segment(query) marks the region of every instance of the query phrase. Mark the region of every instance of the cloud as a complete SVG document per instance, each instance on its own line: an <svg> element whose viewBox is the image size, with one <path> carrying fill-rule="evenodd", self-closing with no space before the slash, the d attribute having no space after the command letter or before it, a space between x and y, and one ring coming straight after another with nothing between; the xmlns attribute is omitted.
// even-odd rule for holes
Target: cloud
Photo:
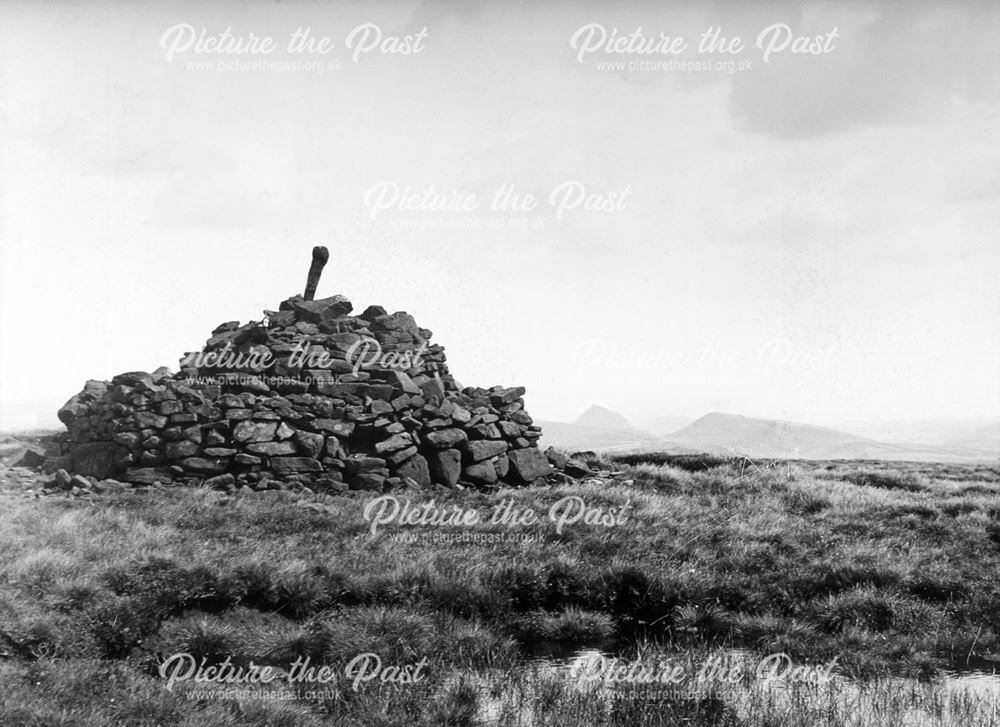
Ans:
<svg viewBox="0 0 1000 727"><path fill-rule="evenodd" d="M788 22L797 34L814 35L838 29L835 51L821 56L779 54L767 64L755 62L753 70L733 77L731 105L734 118L752 131L787 138L816 136L886 122L905 120L911 123L933 115L937 108L961 101L991 101L1000 97L1000 79L996 54L997 33L989 31L1000 27L1000 13L996 7L971 3L943 6L885 3L875 8L831 8Z"/></svg>

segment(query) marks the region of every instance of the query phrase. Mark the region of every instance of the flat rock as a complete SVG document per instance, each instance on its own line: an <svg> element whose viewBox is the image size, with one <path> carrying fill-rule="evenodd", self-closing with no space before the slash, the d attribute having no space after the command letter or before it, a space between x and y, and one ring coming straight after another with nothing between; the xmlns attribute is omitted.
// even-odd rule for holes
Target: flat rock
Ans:
<svg viewBox="0 0 1000 727"><path fill-rule="evenodd" d="M336 295L326 298L310 301L304 300L300 295L290 298L280 304L280 310L290 310L294 311L299 320L317 324L324 321L347 315L352 311L353 305L344 295Z"/></svg>
<svg viewBox="0 0 1000 727"><path fill-rule="evenodd" d="M445 449L452 448L468 439L468 435L463 430L455 428L451 428L430 432L422 436L433 447L440 449Z"/></svg>
<svg viewBox="0 0 1000 727"><path fill-rule="evenodd" d="M318 472L322 471L322 465L318 460L306 457L272 457L269 461L269 466L276 474L283 475L307 472Z"/></svg>
<svg viewBox="0 0 1000 727"><path fill-rule="evenodd" d="M358 474L366 472L385 472L386 477L388 473L387 463L385 459L360 455L352 455L345 460L345 469L348 474Z"/></svg>
<svg viewBox="0 0 1000 727"><path fill-rule="evenodd" d="M465 467L464 478L469 481L475 484L482 484L486 485L495 483L499 480L495 468L491 462L481 462Z"/></svg>
<svg viewBox="0 0 1000 727"><path fill-rule="evenodd" d="M378 454L383 455L401 450L410 447L413 443L412 439L408 434L402 433L391 436L387 439L375 444L375 449Z"/></svg>
<svg viewBox="0 0 1000 727"><path fill-rule="evenodd" d="M503 441L477 440L467 441L462 444L462 450L466 455L469 461L473 463L479 462L499 455L505 453L508 449L508 444Z"/></svg>
<svg viewBox="0 0 1000 727"><path fill-rule="evenodd" d="M220 458L218 459L212 459L196 457L191 457L180 461L180 466L185 470L199 473L210 474L220 474L226 470L228 466L228 460Z"/></svg>
<svg viewBox="0 0 1000 727"><path fill-rule="evenodd" d="M125 473L124 478L128 483L150 485L157 481L164 482L171 482L174 478L174 473L170 467L142 467L138 468L128 468Z"/></svg>
<svg viewBox="0 0 1000 727"><path fill-rule="evenodd" d="M589 466L581 460L570 457L562 468L567 475L574 478L580 478L592 475L593 473Z"/></svg>
<svg viewBox="0 0 1000 727"><path fill-rule="evenodd" d="M296 447L292 442L287 440L280 442L261 442L248 444L246 448L250 453L272 456L292 455L296 454Z"/></svg>
<svg viewBox="0 0 1000 727"><path fill-rule="evenodd" d="M510 461L510 476L520 484L529 484L539 477L544 477L552 473L552 467L540 450L534 447L529 447L521 449L515 449L507 454Z"/></svg>
<svg viewBox="0 0 1000 727"><path fill-rule="evenodd" d="M278 423L273 421L267 421L245 420L236 425L233 431L233 439L239 442L268 442L275 438Z"/></svg>

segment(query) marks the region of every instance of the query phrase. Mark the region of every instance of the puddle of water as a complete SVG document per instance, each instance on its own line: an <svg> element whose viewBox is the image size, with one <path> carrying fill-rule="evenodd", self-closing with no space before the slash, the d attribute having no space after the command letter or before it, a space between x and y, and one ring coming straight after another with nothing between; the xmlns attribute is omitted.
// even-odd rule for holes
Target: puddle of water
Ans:
<svg viewBox="0 0 1000 727"><path fill-rule="evenodd" d="M602 640L582 642L576 641L571 642L550 640L538 640L523 645L523 650L529 661L540 666L557 666L564 663L568 665L583 654L589 654L593 652L597 655L610 657L627 653L627 646L617 639Z"/></svg>
<svg viewBox="0 0 1000 727"><path fill-rule="evenodd" d="M930 682L909 678L887 678L862 682L835 673L814 682L768 681L757 677L754 670L763 656L743 649L720 649L697 651L676 651L651 643L637 644L610 640L590 643L538 642L524 647L528 670L506 681L480 676L480 719L486 724L514 724L530 727L543 727L547 719L535 707L560 694L560 709L583 709L581 716L592 720L607 713L620 697L640 713L668 709L692 710L692 714L721 709L748 724L758 724L762 714L794 714L805 720L833 714L845 724L902 727L950 727L968 724L1000 724L1000 663L984 658L957 660L941 678ZM656 681L623 683L610 679L587 679L589 665L602 660L610 665L604 674L613 674L614 665L642 664L657 667L665 663L684 666L684 678L673 687ZM743 664L743 680L728 681L715 675L701 681L698 671L711 657L724 664Z"/></svg>
<svg viewBox="0 0 1000 727"><path fill-rule="evenodd" d="M638 646L614 639L593 642L575 642L541 641L524 646L531 665L543 671L568 671L581 660L614 659L625 661L636 658ZM1000 655L962 657L948 663L942 671L941 682L950 689L971 689L980 693L984 691L1000 694ZM760 660L761 656L745 649L713 649L711 653L746 664L752 664ZM654 645L647 645L641 649L650 660L686 657L686 652L659 648ZM902 683L918 683L919 680L899 677L891 680ZM849 678L838 675L838 679L850 682Z"/></svg>

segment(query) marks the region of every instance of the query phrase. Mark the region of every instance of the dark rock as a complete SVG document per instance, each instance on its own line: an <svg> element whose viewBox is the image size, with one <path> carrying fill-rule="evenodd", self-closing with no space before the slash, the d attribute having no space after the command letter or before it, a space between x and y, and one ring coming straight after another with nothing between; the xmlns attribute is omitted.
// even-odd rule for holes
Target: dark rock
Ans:
<svg viewBox="0 0 1000 727"><path fill-rule="evenodd" d="M557 469L562 469L569 460L568 456L556 450L552 447L549 447L544 453L549 462Z"/></svg>
<svg viewBox="0 0 1000 727"><path fill-rule="evenodd" d="M171 482L174 478L174 474L171 468L167 467L143 467L141 468L130 468L126 470L124 477L125 481L135 484L141 484L150 485L157 481L162 482Z"/></svg>
<svg viewBox="0 0 1000 727"><path fill-rule="evenodd" d="M225 473L205 480L204 486L214 489L227 490L235 486L236 478L230 473Z"/></svg>
<svg viewBox="0 0 1000 727"><path fill-rule="evenodd" d="M398 466L417 453L417 447L411 446L386 456L387 463L392 467Z"/></svg>
<svg viewBox="0 0 1000 727"><path fill-rule="evenodd" d="M429 469L427 461L424 457L418 454L410 458L397 468L395 474L404 479L408 477L415 481L419 487L426 487L430 485L431 481Z"/></svg>
<svg viewBox="0 0 1000 727"><path fill-rule="evenodd" d="M339 439L331 436L326 438L326 445L324 450L326 457L336 459L342 459L348 455Z"/></svg>
<svg viewBox="0 0 1000 727"><path fill-rule="evenodd" d="M161 403L159 408L160 414L165 416L180 413L183 409L182 403L176 400L169 400Z"/></svg>
<svg viewBox="0 0 1000 727"><path fill-rule="evenodd" d="M76 445L72 451L72 470L77 473L101 479L112 477L115 473L116 453L120 446L113 442L90 442Z"/></svg>
<svg viewBox="0 0 1000 727"><path fill-rule="evenodd" d="M276 328L282 328L292 326L295 322L295 313L289 310L287 311L265 311L268 321L269 327Z"/></svg>
<svg viewBox="0 0 1000 727"><path fill-rule="evenodd" d="M471 422L472 416L470 412L462 407L455 404L449 416L457 423L462 424L467 424Z"/></svg>
<svg viewBox="0 0 1000 727"><path fill-rule="evenodd" d="M487 485L496 483L498 479L495 467L489 462L481 462L466 467L464 471L464 478L474 484Z"/></svg>
<svg viewBox="0 0 1000 727"><path fill-rule="evenodd" d="M364 472L356 475L350 479L349 490L362 490L381 491L384 483L386 479L386 475L370 472Z"/></svg>
<svg viewBox="0 0 1000 727"><path fill-rule="evenodd" d="M228 466L228 460L224 459L211 459L195 457L191 457L180 461L180 465L184 470L201 473L210 474L219 474L225 471Z"/></svg>
<svg viewBox="0 0 1000 727"><path fill-rule="evenodd" d="M494 424L481 424L470 429L470 437L493 440L499 440L503 438L498 427Z"/></svg>
<svg viewBox="0 0 1000 727"><path fill-rule="evenodd" d="M444 398L445 392L443 382L437 377L431 378L419 384L422 395L426 398L430 398L432 397L439 400Z"/></svg>
<svg viewBox="0 0 1000 727"><path fill-rule="evenodd" d="M307 472L318 472L322 470L322 465L315 459L304 457L272 457L269 461L270 468L278 475L283 475Z"/></svg>
<svg viewBox="0 0 1000 727"><path fill-rule="evenodd" d="M409 334L414 339L419 339L419 328L412 316L404 312L397 312L389 315L379 316L372 321L372 330L377 332L380 331L395 331Z"/></svg>
<svg viewBox="0 0 1000 727"><path fill-rule="evenodd" d="M238 442L268 442L275 438L276 431L278 427L277 423L273 421L262 421L246 420L239 423L233 430L233 439Z"/></svg>
<svg viewBox="0 0 1000 727"><path fill-rule="evenodd" d="M482 461L507 452L508 446L506 442L500 441L476 440L462 443L462 449L469 461L473 463Z"/></svg>
<svg viewBox="0 0 1000 727"><path fill-rule="evenodd" d="M371 402L371 413L378 415L389 415L395 413L392 405L388 402L380 400L376 400Z"/></svg>
<svg viewBox="0 0 1000 727"><path fill-rule="evenodd" d="M452 448L468 439L468 435L460 429L453 428L430 432L423 436L424 440L436 449L445 449Z"/></svg>
<svg viewBox="0 0 1000 727"><path fill-rule="evenodd" d="M113 386L120 385L133 387L143 383L152 384L153 380L152 375L146 372L135 371L133 372L126 372L118 375L112 378L111 383Z"/></svg>
<svg viewBox="0 0 1000 727"><path fill-rule="evenodd" d="M167 418L163 416L149 412L137 411L133 417L137 426L142 429L147 428L161 429L165 427L167 422Z"/></svg>
<svg viewBox="0 0 1000 727"><path fill-rule="evenodd" d="M167 443L165 449L166 456L172 459L181 459L194 456L199 453L199 446L193 442L182 440Z"/></svg>
<svg viewBox="0 0 1000 727"><path fill-rule="evenodd" d="M300 320L314 323L318 323L349 314L354 307L347 298L341 295L336 295L323 299L307 301L299 296L295 296L281 303L280 310L292 310Z"/></svg>
<svg viewBox="0 0 1000 727"><path fill-rule="evenodd" d="M386 461L381 458L369 457L362 455L352 455L345 460L345 465L347 473L351 475L367 472L384 472L388 477L388 470Z"/></svg>
<svg viewBox="0 0 1000 727"><path fill-rule="evenodd" d="M293 440L301 453L307 457L314 458L318 458L323 450L325 442L325 437L321 434L303 431L297 431L293 436Z"/></svg>
<svg viewBox="0 0 1000 727"><path fill-rule="evenodd" d="M397 434L381 442L375 443L375 449L378 454L382 455L398 451L411 446L413 442L411 437L407 434Z"/></svg>
<svg viewBox="0 0 1000 727"><path fill-rule="evenodd" d="M91 489L92 485L92 482L84 476L78 474L74 474L71 478L70 486L75 489L84 490Z"/></svg>
<svg viewBox="0 0 1000 727"><path fill-rule="evenodd" d="M529 447L530 448L517 449L508 453L510 464L510 476L521 484L528 484L538 478L551 474L552 468L545 457L537 448Z"/></svg>
<svg viewBox="0 0 1000 727"><path fill-rule="evenodd" d="M527 413L523 411L518 411L510 414L510 419L515 422L524 426L528 426L532 425L533 421L531 417Z"/></svg>
<svg viewBox="0 0 1000 727"><path fill-rule="evenodd" d="M348 486L343 480L339 473L325 473L315 478L314 483L316 491L321 492L334 492L339 493L347 490Z"/></svg>
<svg viewBox="0 0 1000 727"><path fill-rule="evenodd" d="M239 453L237 449L226 447L209 447L204 450L204 454L208 457L212 458L227 457L231 457Z"/></svg>
<svg viewBox="0 0 1000 727"><path fill-rule="evenodd" d="M510 403L522 397L526 391L524 387L519 386L503 389L490 395L490 399L494 406L502 406Z"/></svg>
<svg viewBox="0 0 1000 727"><path fill-rule="evenodd" d="M213 335L236 330L240 327L240 321L230 321L221 324L216 327L212 332Z"/></svg>
<svg viewBox="0 0 1000 727"><path fill-rule="evenodd" d="M367 321L372 322L381 317L387 315L387 311L382 306L374 305L370 305L361 313L359 317Z"/></svg>
<svg viewBox="0 0 1000 727"><path fill-rule="evenodd" d="M271 456L292 455L296 453L296 446L290 441L285 441L281 442L264 442L247 444L246 449L251 453Z"/></svg>
<svg viewBox="0 0 1000 727"><path fill-rule="evenodd" d="M449 487L455 487L461 475L461 453L455 449L447 449L430 453L427 458L430 471L434 481Z"/></svg>
<svg viewBox="0 0 1000 727"><path fill-rule="evenodd" d="M593 474L588 465L584 462L578 459L570 458L563 467L563 471L569 476L575 478L580 478L589 476Z"/></svg>
<svg viewBox="0 0 1000 727"><path fill-rule="evenodd" d="M44 447L30 443L24 445L14 452L4 463L8 467L25 467L35 469L44 465L47 457Z"/></svg>
<svg viewBox="0 0 1000 727"><path fill-rule="evenodd" d="M336 436L346 438L352 435L356 426L354 422L349 421L326 419L315 419L312 423L312 427L321 431L326 431Z"/></svg>
<svg viewBox="0 0 1000 727"><path fill-rule="evenodd" d="M502 437L506 439L515 439L523 434L523 427L515 422L506 420L500 420L496 425L499 430Z"/></svg>
<svg viewBox="0 0 1000 727"><path fill-rule="evenodd" d="M72 475L64 469L59 469L54 474L52 485L59 489L70 489L72 480Z"/></svg>
<svg viewBox="0 0 1000 727"><path fill-rule="evenodd" d="M253 376L242 373L221 373L215 375L216 379L224 386L235 388L250 392L261 393L267 393L271 391L269 385L259 376Z"/></svg>
<svg viewBox="0 0 1000 727"><path fill-rule="evenodd" d="M120 432L113 437L113 441L129 449L135 448L139 444L139 439L138 435L132 432ZM164 430L163 434L165 438L173 438L166 435L171 430ZM179 435L179 430L176 431Z"/></svg>

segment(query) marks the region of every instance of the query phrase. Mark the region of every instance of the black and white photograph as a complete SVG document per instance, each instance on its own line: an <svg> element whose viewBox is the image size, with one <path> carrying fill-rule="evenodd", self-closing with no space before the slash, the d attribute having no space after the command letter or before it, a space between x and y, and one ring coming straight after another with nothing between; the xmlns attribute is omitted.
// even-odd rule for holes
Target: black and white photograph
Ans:
<svg viewBox="0 0 1000 727"><path fill-rule="evenodd" d="M1000 727L1000 6L992 0L0 0L0 727Z"/></svg>

